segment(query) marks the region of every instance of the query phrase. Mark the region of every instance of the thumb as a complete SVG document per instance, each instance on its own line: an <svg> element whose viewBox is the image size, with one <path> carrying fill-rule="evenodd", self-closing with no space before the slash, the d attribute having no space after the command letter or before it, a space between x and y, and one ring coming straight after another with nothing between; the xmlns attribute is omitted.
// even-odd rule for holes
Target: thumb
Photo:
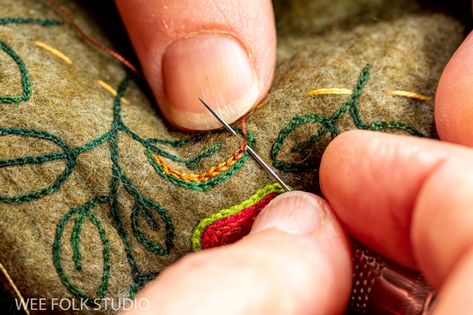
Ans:
<svg viewBox="0 0 473 315"><path fill-rule="evenodd" d="M187 256L166 270L139 293L137 299L147 299L151 306L146 312L134 311L133 314L227 314L232 315L265 314L283 315L316 314L342 314L348 301L351 284L351 263L349 246L346 237L327 203L316 195L300 192L294 192L280 195L270 203L257 219L250 234L240 241L232 245L208 250Z"/></svg>
<svg viewBox="0 0 473 315"><path fill-rule="evenodd" d="M207 130L220 127L219 123L212 117L197 99L202 98L218 111L229 122L233 122L249 111L265 96L271 84L276 58L276 38L274 17L271 0L133 0L115 0L141 63L144 73L162 112L173 125L184 129Z"/></svg>

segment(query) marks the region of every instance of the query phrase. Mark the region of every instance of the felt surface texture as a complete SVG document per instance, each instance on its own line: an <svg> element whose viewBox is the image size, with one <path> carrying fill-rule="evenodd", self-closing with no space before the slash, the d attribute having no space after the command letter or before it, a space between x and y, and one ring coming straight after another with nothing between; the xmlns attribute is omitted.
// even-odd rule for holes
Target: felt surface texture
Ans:
<svg viewBox="0 0 473 315"><path fill-rule="evenodd" d="M209 168L229 159L242 142L221 130L198 136L176 131L165 122L144 82L128 73L121 63L87 45L67 23L47 26L27 23L0 25L0 41L12 49L24 64L31 87L31 96L28 100L0 102L0 234L1 244L0 259L25 297L129 297L170 264L192 250L190 239L194 229L203 218L244 201L260 188L274 181L246 154L211 181L201 185L165 175L152 160L151 150L162 157L169 166L183 173L205 173ZM248 130L254 138L254 148L267 161L271 163L285 181L294 188L317 192L317 166L324 149L335 134L358 128L436 137L433 121L433 101L436 86L442 70L464 37L465 27L461 18L440 5L433 8L426 3L414 1L352 0L275 1L279 35L277 67L273 86L269 94L247 121ZM112 4L107 2L92 10L89 2L82 4L64 1L84 32L104 45L127 53L131 50ZM1 0L0 18L28 18L64 20L43 2L30 0ZM2 48L0 52L0 96L22 96L23 86L18 61ZM307 96L310 90L326 88L352 89L360 87L358 96L342 95ZM36 45L34 41L41 41L61 51L73 61L71 65ZM411 91L430 97L431 102L389 95L392 90ZM113 96L98 84L101 79L125 95L128 104ZM184 163L203 153L196 163ZM123 83L127 76L131 79L127 88ZM76 248L71 245L71 237L75 240ZM317 141L309 141L319 133ZM76 266L79 254L81 267ZM38 156L48 161L39 162ZM106 22L97 16L106 16Z"/></svg>

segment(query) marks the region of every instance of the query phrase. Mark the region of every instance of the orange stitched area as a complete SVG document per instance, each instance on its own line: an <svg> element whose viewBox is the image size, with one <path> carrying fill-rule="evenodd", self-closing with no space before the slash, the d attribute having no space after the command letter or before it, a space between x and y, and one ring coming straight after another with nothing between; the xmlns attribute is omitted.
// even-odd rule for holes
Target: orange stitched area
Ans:
<svg viewBox="0 0 473 315"><path fill-rule="evenodd" d="M241 159L246 151L246 143L243 143L233 155L225 161L217 165L212 167L207 171L205 173L199 174L186 173L173 169L170 165L166 163L164 159L155 153L153 153L153 157L158 164L162 167L165 173L174 177L192 182L204 182L212 178L217 176L226 171L230 169L237 161Z"/></svg>

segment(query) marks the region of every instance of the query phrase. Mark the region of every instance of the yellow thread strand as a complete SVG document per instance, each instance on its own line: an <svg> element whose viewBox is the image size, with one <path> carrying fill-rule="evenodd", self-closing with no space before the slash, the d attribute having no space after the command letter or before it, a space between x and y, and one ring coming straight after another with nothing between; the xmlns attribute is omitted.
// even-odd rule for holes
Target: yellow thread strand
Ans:
<svg viewBox="0 0 473 315"><path fill-rule="evenodd" d="M309 96L328 95L350 95L352 94L352 90L344 88L321 88L323 89L318 89L309 91L307 94Z"/></svg>
<svg viewBox="0 0 473 315"><path fill-rule="evenodd" d="M388 94L392 96L397 96L410 98L422 101L425 101L430 102L431 100L431 98L427 96L413 92L408 91L396 90L391 90L393 91L388 91Z"/></svg>
<svg viewBox="0 0 473 315"><path fill-rule="evenodd" d="M232 166L236 164L239 159L241 159L245 151L244 147L242 146L229 158L224 162L210 168L207 172L200 174L194 174L184 173L174 169L164 161L164 159L159 156L156 153L152 153L155 160L163 169L165 173L174 177L192 182L204 182L210 180L210 179L219 175L224 172L229 170Z"/></svg>
<svg viewBox="0 0 473 315"><path fill-rule="evenodd" d="M58 58L62 60L66 63L68 64L72 64L72 60L63 53L57 49L52 47L49 45L43 42L39 41L35 41L34 44L39 47L49 52Z"/></svg>
<svg viewBox="0 0 473 315"><path fill-rule="evenodd" d="M97 83L108 92L113 96L115 97L117 95L117 91L111 86L105 82L101 80L98 80ZM125 98L123 98L121 99L124 104L129 104L129 101Z"/></svg>
<svg viewBox="0 0 473 315"><path fill-rule="evenodd" d="M0 269L3 274L7 280L9 284L14 291L18 298L19 298L24 310L25 314L30 315L27 305L24 299L19 290L15 284L13 280L10 276L5 267L0 262Z"/></svg>

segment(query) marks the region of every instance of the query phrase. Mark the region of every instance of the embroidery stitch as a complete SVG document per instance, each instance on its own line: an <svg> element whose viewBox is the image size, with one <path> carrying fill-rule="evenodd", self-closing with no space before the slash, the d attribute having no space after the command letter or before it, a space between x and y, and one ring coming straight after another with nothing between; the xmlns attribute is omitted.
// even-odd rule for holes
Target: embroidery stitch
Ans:
<svg viewBox="0 0 473 315"><path fill-rule="evenodd" d="M242 212L254 205L258 203L266 197L270 195L273 197L267 199L265 204L260 206L258 209L251 209L257 211L250 211L244 219L239 225L241 227L244 221L252 223L257 214L261 211L267 203L279 194L284 193L284 189L279 184L275 183L266 186L259 190L248 199L237 205L219 211L201 220L195 228L191 240L193 251L199 251L207 247L202 245L203 236L206 230L220 220L229 218ZM245 236L237 233L227 237L227 239L234 240L239 236ZM222 226L231 227L231 225L222 224ZM236 231L241 233L241 230Z"/></svg>
<svg viewBox="0 0 473 315"><path fill-rule="evenodd" d="M14 60L18 67L20 72L21 77L22 91L23 89L22 96L0 96L0 103L18 103L29 100L32 92L31 85L26 67L23 61L15 51L8 45L4 42L0 40L0 49L2 50Z"/></svg>
<svg viewBox="0 0 473 315"><path fill-rule="evenodd" d="M157 152L151 147L147 152L148 160L157 173L172 183L182 187L202 192L210 189L216 185L227 179L237 172L236 171L242 167L248 158L248 154L246 151L242 154L239 153L240 149L235 153L226 161L217 166L212 168L206 173L199 175L192 175L186 174L184 175L180 172L173 170L166 165L167 169L166 169L159 163L164 161L161 158L157 159L155 157ZM254 145L254 140L253 135L249 132L247 132L248 144ZM161 156L165 157L164 155L160 154Z"/></svg>
<svg viewBox="0 0 473 315"><path fill-rule="evenodd" d="M348 89L344 88L322 88L320 89L312 90L306 93L308 96L331 95L351 95L352 91ZM405 97L428 102L432 99L429 97L415 92L398 90L390 90L386 91L387 95Z"/></svg>
<svg viewBox="0 0 473 315"><path fill-rule="evenodd" d="M117 91L115 89L105 82L101 80L97 80L97 83L108 92L113 96L116 97L117 93ZM122 98L124 99L122 100L124 104L129 104L129 102L126 98Z"/></svg>
<svg viewBox="0 0 473 315"><path fill-rule="evenodd" d="M352 91L348 89L344 88L321 88L323 89L318 89L310 91L306 94L309 96L328 95L351 95L352 93Z"/></svg>
<svg viewBox="0 0 473 315"><path fill-rule="evenodd" d="M72 64L72 60L67 56L63 53L57 49L43 42L39 41L34 41L34 44L39 47L47 51L52 54L58 58L62 60L67 64Z"/></svg>
<svg viewBox="0 0 473 315"><path fill-rule="evenodd" d="M239 159L241 159L243 155L246 151L245 146L241 146L233 155L224 162L210 168L207 172L200 174L193 174L183 173L170 167L165 161L156 154L152 152L152 155L156 162L161 166L165 173L174 177L180 179L186 180L192 182L204 182L225 172L229 170L231 166L235 165Z"/></svg>
<svg viewBox="0 0 473 315"><path fill-rule="evenodd" d="M17 24L35 24L41 26L47 27L48 26L57 26L62 24L62 22L54 19L29 18L15 17L11 18L0 18L0 25Z"/></svg>
<svg viewBox="0 0 473 315"><path fill-rule="evenodd" d="M432 99L430 97L420 94L414 92L397 90L391 90L393 91L388 91L388 94L394 96L398 96L410 98L422 101L425 101L430 102Z"/></svg>
<svg viewBox="0 0 473 315"><path fill-rule="evenodd" d="M132 131L121 121L120 108L120 103L130 79L126 78L120 85L114 104L114 119L111 130L86 144L77 148L72 148L59 138L49 133L42 131L14 128L0 128L0 136L15 135L34 137L50 141L59 146L64 151L51 153L36 157L32 156L0 161L1 168L33 164L41 164L51 161L66 160L66 167L53 184L37 191L18 196L0 196L0 202L7 203L20 203L37 199L58 190L69 177L75 167L78 154L91 150L105 142L109 143L112 162L112 173L109 196L100 196L72 209L62 218L57 227L53 248L53 260L59 276L67 289L75 296L83 299L88 298L82 290L74 286L65 272L61 260L65 224L76 217L71 237L71 243L76 270L81 271L80 234L82 226L87 220L96 226L102 241L103 253L103 261L102 281L97 290L97 297L103 297L108 289L110 267L108 241L102 225L96 215L92 212L97 204L109 204L115 228L123 242L132 273L134 283L130 289L130 295L134 295L138 289L148 281L157 276L158 272L142 273L135 258L126 232L122 225L118 201L118 187L121 183L126 190L135 200L135 204L130 214L132 223L132 234L141 245L153 254L160 255L167 255L173 246L174 230L173 224L165 209L153 201L143 197L139 191L123 172L119 166L117 137L119 132L124 132L143 145L148 152L152 152L182 162L179 158L156 147L153 143L160 143L171 146L181 146L189 143L192 139L175 141L156 139L145 139ZM142 215L154 230L159 225L151 216L151 212L155 212L165 224L166 237L163 245L154 243L146 238L138 223L138 218ZM205 184L203 189L209 189L235 173L244 164L244 156L221 174L212 173L213 178ZM192 160L200 160L210 153L205 151ZM198 190L203 188L189 186ZM202 135L195 137L202 139ZM191 185L194 183L183 181Z"/></svg>
<svg viewBox="0 0 473 315"><path fill-rule="evenodd" d="M318 114L308 114L294 117L280 132L272 146L271 151L271 157L273 161L273 166L287 172L293 172L316 169L319 165L310 163L292 163L278 160L278 156L283 144L287 138L294 130L303 125L317 123L320 127L314 136L304 142L298 143L292 148L292 152L299 152L309 147L323 139L327 135L334 139L340 132L337 124L340 119L348 112L354 123L356 128L366 130L378 131L391 130L399 130L415 136L423 137L422 133L406 123L399 121L376 121L366 125L359 112L359 101L362 91L369 79L369 65L366 65L361 72L356 84L348 100L337 110L330 116L325 116Z"/></svg>

